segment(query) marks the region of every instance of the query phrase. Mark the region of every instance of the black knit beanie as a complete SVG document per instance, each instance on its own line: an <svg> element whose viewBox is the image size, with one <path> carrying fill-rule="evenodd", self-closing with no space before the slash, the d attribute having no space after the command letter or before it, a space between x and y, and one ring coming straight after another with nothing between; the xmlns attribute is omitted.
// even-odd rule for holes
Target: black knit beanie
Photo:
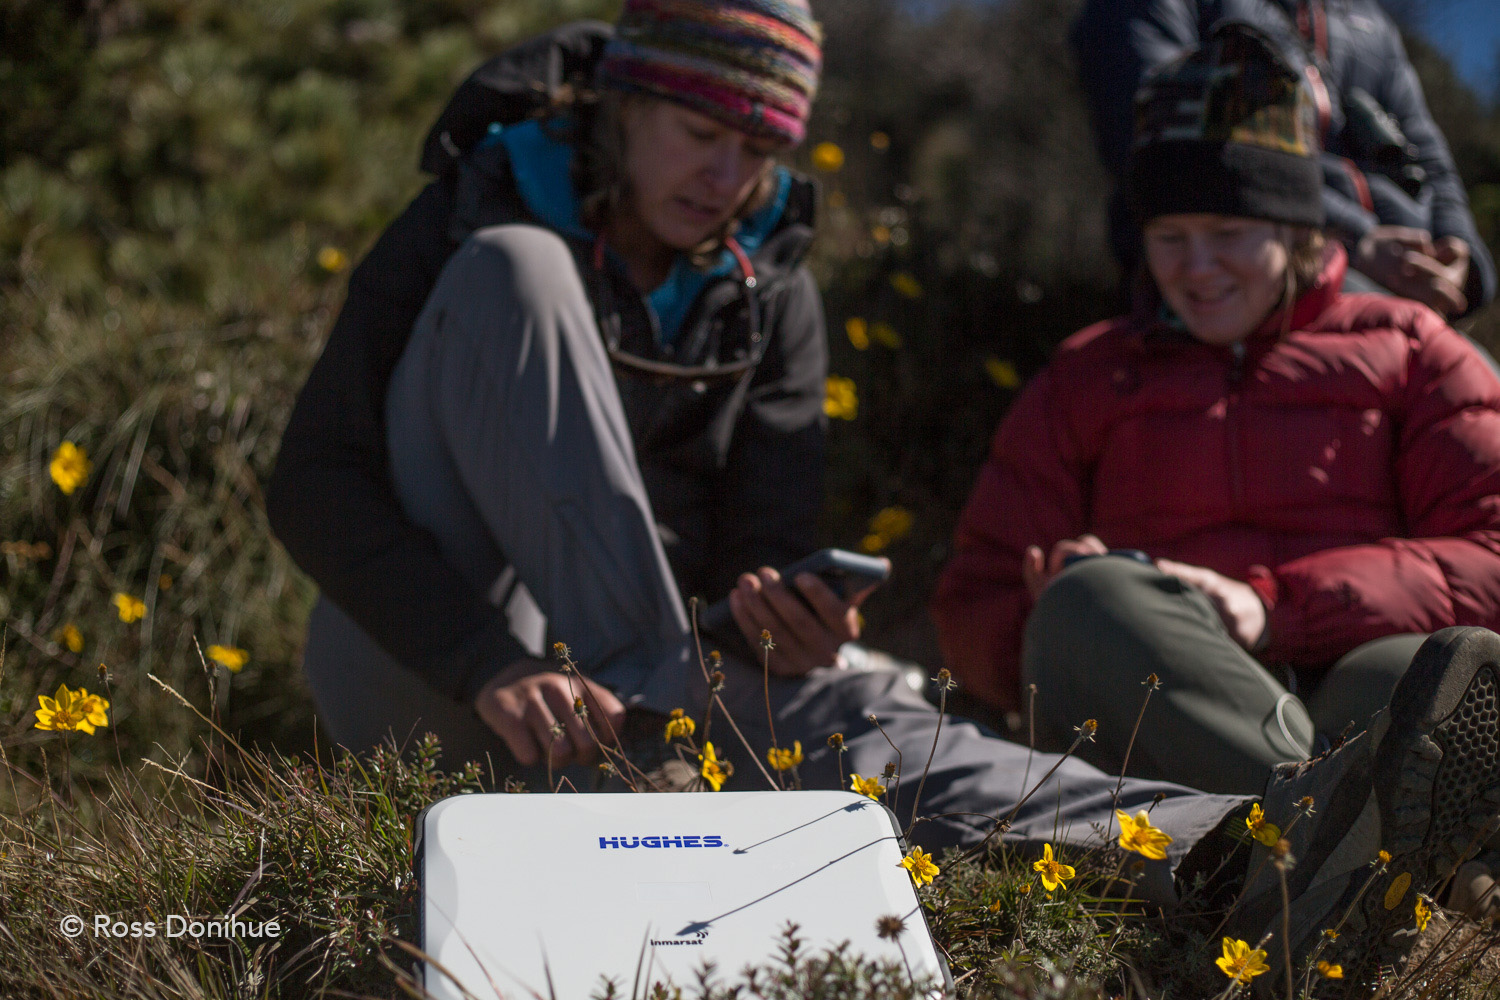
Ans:
<svg viewBox="0 0 1500 1000"><path fill-rule="evenodd" d="M1212 213L1317 227L1324 223L1315 105L1301 77L1276 42L1251 25L1230 21L1216 26L1208 44L1165 65L1148 77L1136 94L1134 147L1127 177L1129 203L1138 223L1165 214Z"/></svg>

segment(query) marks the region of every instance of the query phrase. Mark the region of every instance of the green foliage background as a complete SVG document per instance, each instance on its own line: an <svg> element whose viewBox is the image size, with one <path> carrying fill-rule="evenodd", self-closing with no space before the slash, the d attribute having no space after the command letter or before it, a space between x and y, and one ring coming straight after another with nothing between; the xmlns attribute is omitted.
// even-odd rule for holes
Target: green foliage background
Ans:
<svg viewBox="0 0 1500 1000"><path fill-rule="evenodd" d="M313 720L296 662L312 588L270 538L260 498L290 406L341 301L346 269L423 183L415 167L420 140L453 86L486 54L562 20L615 14L607 0L11 0L0 8L0 535L0 609L8 644L0 684L0 746L19 763L37 762L49 736L30 728L37 694L62 682L99 691L101 661L124 754L165 760L196 752L183 714L146 677L153 672L204 705L210 696L231 729L289 751L311 747ZM814 265L826 292L835 372L858 386L858 417L832 422L827 541L857 547L877 512L896 505L913 514L911 532L889 544L898 575L867 608L872 641L936 666L923 604L990 433L1020 384L1065 334L1119 307L1119 280L1106 247L1103 201L1108 184L1096 163L1063 37L1075 0L910 8L894 0L819 0L828 40L825 85L799 166L812 170L812 148L831 141L844 153L841 169L821 172L827 201ZM1487 239L1500 237L1500 118L1465 88L1437 53L1417 44L1416 61L1468 179ZM48 458L64 439L85 447L95 466L86 487L66 497L48 479ZM236 677L202 666L193 641L246 647L252 662ZM109 602L116 591L144 598L149 612L141 623L121 623ZM83 774L115 755L86 740L75 748ZM85 637L76 655L53 638L69 622ZM880 333L861 349L844 331L850 319ZM1492 310L1475 329L1494 344Z"/></svg>

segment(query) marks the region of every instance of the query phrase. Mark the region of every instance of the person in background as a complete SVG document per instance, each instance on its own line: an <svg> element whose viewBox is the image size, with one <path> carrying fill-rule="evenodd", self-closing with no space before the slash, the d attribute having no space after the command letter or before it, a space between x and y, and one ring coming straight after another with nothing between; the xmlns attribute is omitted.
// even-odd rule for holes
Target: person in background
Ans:
<svg viewBox="0 0 1500 1000"><path fill-rule="evenodd" d="M1277 763L1306 759L1345 731L1357 731L1385 701L1427 632L1456 624L1500 627L1500 381L1470 344L1426 306L1386 295L1345 293L1346 249L1322 236L1323 205L1312 99L1271 38L1231 21L1207 45L1160 69L1141 86L1127 192L1144 240L1146 273L1132 314L1089 327L1066 340L1005 416L957 527L954 552L931 603L946 662L971 693L1001 712L1034 709L1037 728L1064 742L1080 716L1098 718L1102 735L1080 752L1106 771L1159 778L1221 792L1252 792ZM1160 683L1136 729L1148 676Z"/></svg>
<svg viewBox="0 0 1500 1000"><path fill-rule="evenodd" d="M1215 24L1226 18L1253 23L1285 47L1304 53L1301 67L1317 106L1323 205L1326 231L1345 245L1351 263L1345 282L1350 291L1386 291L1424 303L1452 320L1492 302L1496 293L1496 269L1488 249L1479 237L1463 185L1444 137L1433 120L1398 31L1376 0L1086 0L1070 34L1103 163L1118 182L1124 179L1131 148L1133 95L1146 72L1202 44ZM1130 215L1123 185L1118 183L1110 211L1114 248L1128 275L1140 261L1139 231Z"/></svg>
<svg viewBox="0 0 1500 1000"><path fill-rule="evenodd" d="M1387 722L1313 767L1278 775L1258 798L1108 776L1080 760L1039 754L937 713L895 670L857 670L837 660L838 645L856 631L853 603L799 578L804 607L770 571L724 576L801 541L816 512L825 344L815 289L798 262L811 226L805 186L770 158L800 138L818 69L816 25L798 0L628 0L617 30L568 29L486 65L457 96L513 122L503 101L572 64L603 92L591 122L506 124L495 135L453 105L438 124L438 163L458 149L457 165L389 228L354 277L345 311L299 403L271 489L273 523L293 554L328 591L311 621L305 666L325 721L346 747L432 729L457 761L478 757L503 773L552 779L552 766L588 761L598 741L619 746L634 762L692 724L667 712L721 698L736 727L716 711L698 716L703 752L684 787L664 767L634 778L645 787L769 788L757 769L791 767L804 788L853 788L913 818L908 836L924 849L983 848L993 835L1035 853L1085 850L1124 812L1159 829L1133 898L1167 906L1200 876L1250 880L1232 932L1259 942L1271 925L1264 907L1281 897L1234 836L1260 803L1287 824L1302 799L1370 803L1370 809L1318 811L1291 831L1293 847L1320 890L1305 900L1311 927L1331 923L1364 884L1373 844L1396 843L1394 863L1420 892L1435 887L1453 850L1442 838L1460 823L1500 818L1432 790L1463 782L1500 799L1500 785L1469 711L1500 652L1500 637L1470 629L1435 637L1393 698ZM729 654L714 677L698 666L681 591L718 573L733 586L733 616L745 641L773 632L768 668ZM1327 953L1363 980L1371 958L1396 961L1411 944L1398 918L1382 911ZM573 646L568 674L530 655L498 615L514 580L551 637ZM1375 785L1419 765L1422 739L1453 747L1431 779L1376 801ZM882 784L893 745L931 766ZM1283 944L1302 956L1311 942L1303 935Z"/></svg>

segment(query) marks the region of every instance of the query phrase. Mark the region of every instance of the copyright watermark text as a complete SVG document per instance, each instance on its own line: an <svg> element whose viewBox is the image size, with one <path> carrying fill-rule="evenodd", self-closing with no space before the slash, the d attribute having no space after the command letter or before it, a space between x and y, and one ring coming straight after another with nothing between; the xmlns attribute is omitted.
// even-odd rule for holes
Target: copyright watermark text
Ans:
<svg viewBox="0 0 1500 1000"><path fill-rule="evenodd" d="M92 925L77 915L65 915L59 922L59 932L68 938L77 938L87 933L97 938L153 938L232 939L279 938L283 932L278 920L256 921L237 918L205 918L171 914L162 922L119 919L109 914L93 914Z"/></svg>

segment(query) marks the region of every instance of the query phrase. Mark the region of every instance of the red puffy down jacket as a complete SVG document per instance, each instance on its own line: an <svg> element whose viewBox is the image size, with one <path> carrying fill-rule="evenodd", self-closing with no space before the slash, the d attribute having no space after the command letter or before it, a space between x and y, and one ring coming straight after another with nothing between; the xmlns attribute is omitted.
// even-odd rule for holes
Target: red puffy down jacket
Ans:
<svg viewBox="0 0 1500 1000"><path fill-rule="evenodd" d="M1092 532L1113 548L1135 548L1251 582L1269 605L1270 644L1260 658L1305 667L1327 666L1363 641L1469 623L1500 629L1500 381L1471 345L1423 305L1393 297L1339 294L1347 259L1335 247L1316 286L1296 302L1287 334L1278 312L1237 351L1203 344L1161 322L1127 318L1094 325L1065 340L1048 367L1027 386L1001 425L957 528L954 552L931 603L946 662L971 695L1001 709L1018 707L1021 636L1032 603L1019 574L1023 551Z"/></svg>

